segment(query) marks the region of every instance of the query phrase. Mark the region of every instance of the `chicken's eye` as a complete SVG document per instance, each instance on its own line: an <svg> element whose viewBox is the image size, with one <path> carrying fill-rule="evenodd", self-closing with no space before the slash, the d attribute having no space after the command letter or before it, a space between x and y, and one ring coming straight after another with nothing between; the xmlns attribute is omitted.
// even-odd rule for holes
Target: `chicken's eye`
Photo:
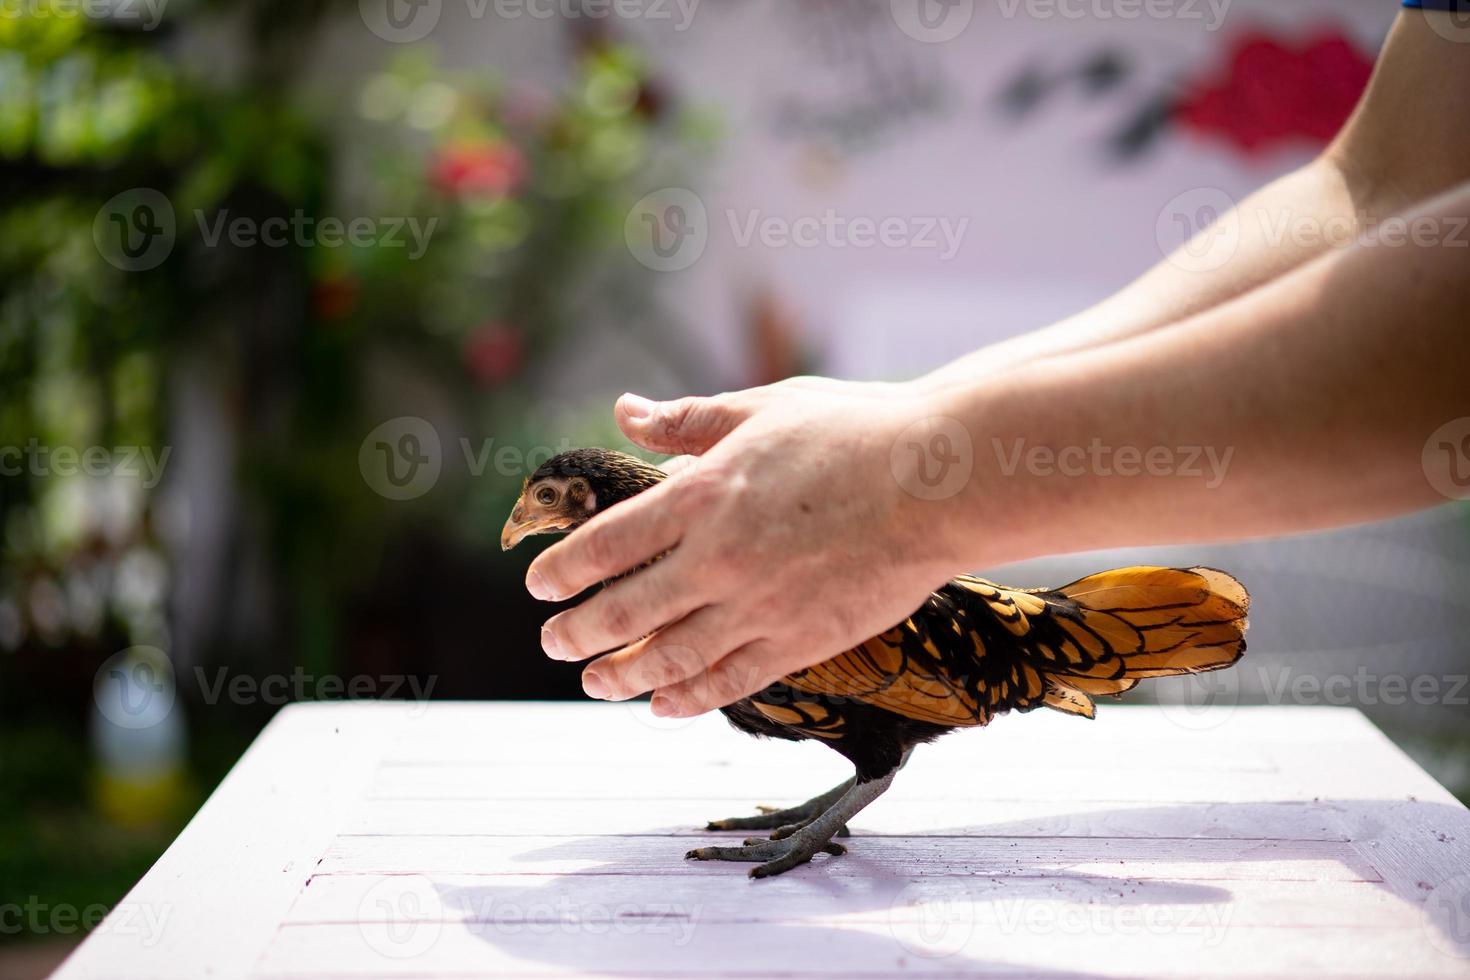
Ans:
<svg viewBox="0 0 1470 980"><path fill-rule="evenodd" d="M536 495L536 500L543 505L550 505L555 503L557 498L557 491L549 486L545 486L537 490Z"/></svg>

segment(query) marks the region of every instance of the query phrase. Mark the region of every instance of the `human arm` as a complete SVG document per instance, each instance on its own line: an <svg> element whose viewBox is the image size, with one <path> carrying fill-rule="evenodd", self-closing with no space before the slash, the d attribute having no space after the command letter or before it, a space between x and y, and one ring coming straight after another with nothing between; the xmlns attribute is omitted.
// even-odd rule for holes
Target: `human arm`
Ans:
<svg viewBox="0 0 1470 980"><path fill-rule="evenodd" d="M584 684L591 695L618 699L657 689L655 711L682 716L718 706L858 643L907 615L934 586L959 571L1047 554L1115 546L1232 540L1376 519L1436 501L1420 459L1425 440L1439 425L1469 413L1470 312L1470 184L1404 216L1402 243L1382 241L1329 253L1246 295L1172 326L1100 348L1048 359L972 385L929 389L900 386L880 394L796 385L646 407L626 397L617 410L626 432L647 446L704 452L699 464L595 519L536 558L527 582L541 598L564 598L667 550L669 555L547 623L560 657L576 660L621 647L587 668ZM1110 451L1212 447L1229 465L1217 482L1176 469L1127 473L1090 464L1077 471L1008 464L1017 441L1053 451L1099 444ZM943 418L963 426L973 471L956 491L938 500L915 497L907 466L927 463L904 444L923 446Z"/></svg>
<svg viewBox="0 0 1470 980"><path fill-rule="evenodd" d="M1045 328L988 345L931 372L922 382L933 387L964 383L1034 360L1093 348L1166 326L1235 298L1343 244L1387 218L1440 193L1470 177L1470 131L1461 114L1448 110L1439 92L1470 90L1470 56L1430 24L1437 17L1443 32L1451 15L1442 11L1401 11L1385 42L1369 86L1355 112L1332 143L1315 160L1256 191L1126 287L1092 307ZM1320 236L1283 234L1283 229L1317 229Z"/></svg>

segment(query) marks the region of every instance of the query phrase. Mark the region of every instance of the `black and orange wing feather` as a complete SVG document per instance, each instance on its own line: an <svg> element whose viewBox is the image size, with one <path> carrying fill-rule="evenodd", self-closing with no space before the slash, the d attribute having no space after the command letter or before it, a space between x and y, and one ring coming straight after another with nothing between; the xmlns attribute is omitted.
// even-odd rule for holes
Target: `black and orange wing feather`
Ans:
<svg viewBox="0 0 1470 980"><path fill-rule="evenodd" d="M1124 693L1144 678L1217 669L1233 663L1242 654L1248 595L1234 578L1212 569L1133 567L1093 575L1056 590L1016 590L969 576L956 578L931 595L919 611L894 628L837 657L782 679L800 693L857 700L916 720L944 726L980 726L1006 710L1030 710L1041 705L1092 717L1094 695Z"/></svg>

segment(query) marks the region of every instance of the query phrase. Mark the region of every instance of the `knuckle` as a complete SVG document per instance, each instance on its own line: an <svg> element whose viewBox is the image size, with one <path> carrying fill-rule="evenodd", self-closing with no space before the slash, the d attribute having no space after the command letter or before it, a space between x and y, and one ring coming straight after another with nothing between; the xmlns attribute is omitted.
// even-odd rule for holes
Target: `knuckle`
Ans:
<svg viewBox="0 0 1470 980"><path fill-rule="evenodd" d="M613 534L607 524L591 524L586 528L581 544L584 557L593 569L600 572L609 569L616 557L616 542Z"/></svg>
<svg viewBox="0 0 1470 980"><path fill-rule="evenodd" d="M647 650L630 665L629 678L642 690L654 690L674 685L685 679L687 670L679 654L680 650L667 647L655 647Z"/></svg>
<svg viewBox="0 0 1470 980"><path fill-rule="evenodd" d="M601 624L605 631L618 642L628 638L636 631L635 615L628 604L616 598L609 598L601 612Z"/></svg>

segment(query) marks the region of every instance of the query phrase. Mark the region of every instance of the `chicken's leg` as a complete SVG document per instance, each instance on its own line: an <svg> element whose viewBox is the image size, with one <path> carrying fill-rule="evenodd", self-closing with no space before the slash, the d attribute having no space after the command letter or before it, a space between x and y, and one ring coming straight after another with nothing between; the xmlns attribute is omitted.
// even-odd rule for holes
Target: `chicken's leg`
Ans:
<svg viewBox="0 0 1470 980"><path fill-rule="evenodd" d="M783 809L762 806L758 815L735 817L709 821L705 830L713 831L734 830L775 830L789 828L796 829L810 822L823 813L841 798L854 784L855 776L801 804ZM847 836L845 828L841 828L837 836Z"/></svg>
<svg viewBox="0 0 1470 980"><path fill-rule="evenodd" d="M809 860L821 850L838 856L846 851L844 846L830 842L833 835L854 816L886 790L893 780L896 769L874 779L854 783L822 814L788 836L778 840L750 839L741 847L716 846L693 849L686 854L686 859L758 862L763 862L749 872L751 877L760 878L779 874Z"/></svg>

